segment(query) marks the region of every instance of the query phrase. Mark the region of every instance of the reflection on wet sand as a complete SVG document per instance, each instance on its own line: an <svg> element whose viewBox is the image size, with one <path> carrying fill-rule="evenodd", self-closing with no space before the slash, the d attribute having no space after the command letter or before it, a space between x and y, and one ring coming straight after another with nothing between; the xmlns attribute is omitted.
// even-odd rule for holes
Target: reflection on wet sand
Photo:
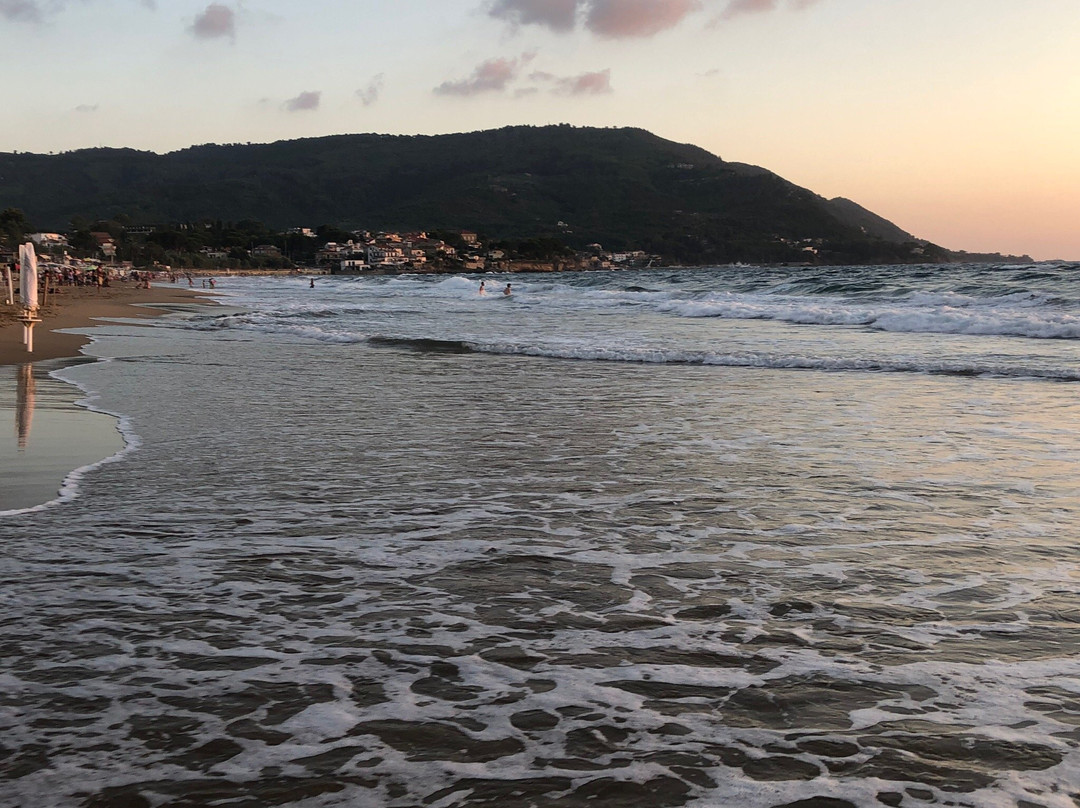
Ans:
<svg viewBox="0 0 1080 808"><path fill-rule="evenodd" d="M30 362L19 366L17 372L16 399L16 423L17 443L19 451L25 451L28 445L34 412L36 393L36 384L33 373L33 366Z"/></svg>
<svg viewBox="0 0 1080 808"><path fill-rule="evenodd" d="M13 433L0 433L0 514L36 507L62 498L74 496L78 486L73 472L90 467L114 455L124 447L114 417L92 411L75 403L84 395L78 388L54 375L73 364L70 360L46 360L0 367L0 422L14 425Z"/></svg>

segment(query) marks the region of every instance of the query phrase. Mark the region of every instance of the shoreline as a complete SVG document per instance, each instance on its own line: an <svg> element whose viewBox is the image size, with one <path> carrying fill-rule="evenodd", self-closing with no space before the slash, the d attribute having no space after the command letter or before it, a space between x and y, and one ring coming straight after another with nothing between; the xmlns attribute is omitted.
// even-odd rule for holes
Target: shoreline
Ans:
<svg viewBox="0 0 1080 808"><path fill-rule="evenodd" d="M22 341L22 325L17 321L22 309L16 305L0 305L0 366L82 356L82 349L93 339L85 334L57 333L62 330L93 328L99 320L159 317L172 305L196 302L212 304L215 298L209 290L175 287L140 288L133 284L118 283L108 287L62 287L50 291L47 301L38 314L42 321L34 328L34 352L28 353Z"/></svg>
<svg viewBox="0 0 1080 808"><path fill-rule="evenodd" d="M6 516L36 510L77 496L78 480L85 471L123 455L129 443L117 429L117 418L77 403L85 396L78 386L52 375L54 371L75 363L96 361L82 351L94 339L86 333L58 333L62 329L87 331L109 320L151 318L165 315L170 308L196 303L211 305L216 302L210 291L170 286L146 289L129 282L107 287L64 287L51 291L38 316L43 320L35 328L33 353L27 352L22 340L21 307L0 304L0 415L6 421L13 419L16 427L11 440L0 440L0 514Z"/></svg>

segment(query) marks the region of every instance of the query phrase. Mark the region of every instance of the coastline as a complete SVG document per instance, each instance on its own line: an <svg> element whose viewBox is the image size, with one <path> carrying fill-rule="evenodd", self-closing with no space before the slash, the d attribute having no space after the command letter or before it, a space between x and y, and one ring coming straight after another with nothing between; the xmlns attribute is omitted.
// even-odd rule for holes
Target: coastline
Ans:
<svg viewBox="0 0 1080 808"><path fill-rule="evenodd" d="M82 472L123 454L125 441L117 430L116 418L77 404L83 393L69 383L53 378L51 373L72 363L91 360L81 358L82 350L93 338L84 334L58 332L65 329L89 329L108 319L150 318L163 315L169 307L185 304L213 302L205 290L170 287L143 289L131 283L107 287L66 287L51 292L39 315L43 321L35 327L33 353L28 353L22 342L22 326L17 319L21 311L17 306L0 306L0 418L16 424L10 440L0 440L0 516L36 510L74 495Z"/></svg>
<svg viewBox="0 0 1080 808"><path fill-rule="evenodd" d="M34 329L34 353L28 353L22 341L22 326L17 319L22 310L16 305L0 306L0 366L79 356L82 348L92 340L83 334L57 333L62 330L94 327L97 320L115 318L136 318L160 316L166 308L175 304L214 301L208 290L173 287L138 288L135 284L119 283L109 287L63 287L50 291L45 305L37 315L43 320ZM161 311L152 307L160 305Z"/></svg>

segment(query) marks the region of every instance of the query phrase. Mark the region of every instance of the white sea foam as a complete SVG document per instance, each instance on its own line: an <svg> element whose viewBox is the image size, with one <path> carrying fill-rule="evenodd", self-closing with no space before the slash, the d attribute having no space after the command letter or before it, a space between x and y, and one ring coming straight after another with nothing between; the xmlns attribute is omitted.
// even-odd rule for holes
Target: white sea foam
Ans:
<svg viewBox="0 0 1080 808"><path fill-rule="evenodd" d="M672 316L653 305L531 276L517 302L477 302L473 278L329 279L315 291L341 303L290 300L309 290L250 282L251 311L231 320L146 325L107 341L117 360L79 370L102 395L101 408L125 411L146 435L143 448L89 481L92 498L25 517L3 535L8 685L17 712L0 713L6 745L25 766L7 787L23 805L99 801L163 804L209 782L222 802L290 801L298 805L618 802L623 786L654 803L765 808L828 796L864 808L891 802L1066 806L1080 787L1080 754L1072 747L1080 674L1070 614L1080 587L1075 556L1077 405L1072 385L1048 384L1038 372L1073 367L1070 341L904 335L863 328ZM898 365L923 374L813 373L825 369L884 370ZM622 363L540 361L586 354L592 350ZM969 379L926 375L934 365L962 369ZM761 370L727 370L721 362L758 362ZM716 290L673 288L679 300ZM981 367L1031 371L998 378ZM334 342L383 335L387 344ZM800 361L810 373L775 372Z"/></svg>
<svg viewBox="0 0 1080 808"><path fill-rule="evenodd" d="M518 292L511 298L476 295L479 278L416 276L384 278L328 279L312 296L252 283L229 292L254 310L192 326L260 331L344 346L379 337L401 346L442 343L484 353L620 362L690 364L778 369L930 373L1077 380L1080 376L1080 308L1060 290L999 290L995 295L905 286L901 272L896 279L903 293L851 294L777 293L785 284L764 284L755 290L709 290L707 272L678 275L604 273L567 279L550 276L483 276L493 288L509 278ZM753 346L746 327L755 322L776 325L761 334L769 349ZM1045 347L1034 351L1005 339L1038 339ZM892 345L879 335L912 335ZM947 346L929 339L938 334L955 340ZM833 281L822 281L823 289L837 286Z"/></svg>

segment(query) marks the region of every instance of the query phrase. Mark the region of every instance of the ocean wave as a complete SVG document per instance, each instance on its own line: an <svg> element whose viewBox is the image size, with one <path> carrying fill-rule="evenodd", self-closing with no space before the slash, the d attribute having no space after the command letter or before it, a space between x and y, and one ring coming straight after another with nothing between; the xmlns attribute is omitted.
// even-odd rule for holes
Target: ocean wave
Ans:
<svg viewBox="0 0 1080 808"><path fill-rule="evenodd" d="M952 361L917 358L852 358L757 352L724 353L623 347L531 345L507 343L481 343L418 339L401 340L383 339L380 344L423 349L427 346L461 346L459 352L530 356L541 358L650 364L689 365L788 370L809 370L843 372L904 373L973 377L1032 378L1069 382L1080 381L1080 369L1074 367L1029 365L1021 363L982 361Z"/></svg>
<svg viewBox="0 0 1080 808"><path fill-rule="evenodd" d="M1013 295L988 301L952 294L948 295L927 295L906 305L853 305L844 301L807 298L771 299L764 296L738 297L691 301L674 301L660 306L661 310L685 318L755 319L778 321L801 325L862 326L876 330L903 333L930 333L978 336L1004 336L1040 339L1080 339L1080 315L1070 313L1031 295Z"/></svg>
<svg viewBox="0 0 1080 808"><path fill-rule="evenodd" d="M388 347L405 348L428 353L471 353L476 352L476 347L468 342L457 340L450 340L426 338L411 338L380 336L374 336L367 339L368 344L378 347Z"/></svg>

